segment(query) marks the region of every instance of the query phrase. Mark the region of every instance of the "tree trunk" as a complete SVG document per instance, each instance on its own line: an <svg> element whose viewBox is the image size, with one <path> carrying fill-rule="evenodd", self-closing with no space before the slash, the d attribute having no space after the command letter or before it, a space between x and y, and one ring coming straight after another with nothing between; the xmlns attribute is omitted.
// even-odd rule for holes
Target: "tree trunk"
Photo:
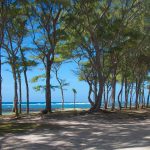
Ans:
<svg viewBox="0 0 150 150"><path fill-rule="evenodd" d="M97 99L97 103L96 110L99 110L101 107L103 94L104 83L102 81L99 88L100 89L98 95Z"/></svg>
<svg viewBox="0 0 150 150"><path fill-rule="evenodd" d="M23 72L24 74L25 83L26 87L26 111L28 115L29 113L29 88L27 74L27 66L24 66ZM24 54L21 48L20 46L20 49L22 61L25 65L25 59Z"/></svg>
<svg viewBox="0 0 150 150"><path fill-rule="evenodd" d="M62 109L64 109L64 92L62 83L58 76L58 70L55 69L56 80L58 81L60 88L61 95L62 99Z"/></svg>
<svg viewBox="0 0 150 150"><path fill-rule="evenodd" d="M123 77L121 83L121 88L118 95L118 99L119 109L121 110L122 107L120 99L121 94L123 90L124 81Z"/></svg>
<svg viewBox="0 0 150 150"><path fill-rule="evenodd" d="M106 87L105 89L106 86L104 84L104 91L103 89L104 96L103 100L104 98L104 109L106 110L107 109L107 105L106 94Z"/></svg>
<svg viewBox="0 0 150 150"><path fill-rule="evenodd" d="M14 83L14 111L17 117L19 115L18 112L18 96L17 87L18 89L17 84L17 80L16 73L16 69L13 65L12 68L13 75Z"/></svg>
<svg viewBox="0 0 150 150"><path fill-rule="evenodd" d="M1 45L2 41L0 44L0 115L2 115L2 81L1 68Z"/></svg>
<svg viewBox="0 0 150 150"><path fill-rule="evenodd" d="M138 103L139 98L139 94L140 86L140 80L139 82L136 78L136 95L135 106L136 110L139 106L139 101Z"/></svg>
<svg viewBox="0 0 150 150"><path fill-rule="evenodd" d="M143 82L142 89L142 104L141 108L145 107L144 106L144 102L145 104L144 99L144 84Z"/></svg>
<svg viewBox="0 0 150 150"><path fill-rule="evenodd" d="M28 83L27 72L26 74L27 70L25 68L24 71L24 75L26 88L26 104L27 106L26 111L28 115L29 113L29 109L30 111L29 106L29 87Z"/></svg>
<svg viewBox="0 0 150 150"><path fill-rule="evenodd" d="M106 85L106 96L105 105L104 103L105 107L104 105L105 111L107 109L108 105L108 99L109 93L108 89L109 87L107 83Z"/></svg>
<svg viewBox="0 0 150 150"><path fill-rule="evenodd" d="M133 87L134 83L130 83L133 85L131 85L130 96L130 111L132 108L132 99L133 91Z"/></svg>
<svg viewBox="0 0 150 150"><path fill-rule="evenodd" d="M18 71L18 76L19 90L19 112L21 115L22 111L22 88L21 79L21 75L18 69L17 73Z"/></svg>
<svg viewBox="0 0 150 150"><path fill-rule="evenodd" d="M109 95L110 89L111 91L111 85L110 88L108 83L107 85L107 91L106 98L107 96L106 100L107 98L105 105L105 109L109 108L108 107Z"/></svg>
<svg viewBox="0 0 150 150"><path fill-rule="evenodd" d="M95 102L97 98L97 82L96 78L98 77L95 77L94 82L94 98Z"/></svg>
<svg viewBox="0 0 150 150"><path fill-rule="evenodd" d="M88 95L88 99L92 107L94 106L94 103L91 98L92 89L92 85L89 84L89 90Z"/></svg>
<svg viewBox="0 0 150 150"><path fill-rule="evenodd" d="M112 98L112 106L111 110L114 110L115 108L115 102L116 88L116 69L115 69L112 76L113 76L112 81L112 92L111 96Z"/></svg>
<svg viewBox="0 0 150 150"><path fill-rule="evenodd" d="M150 87L149 90L147 98L147 109L149 107L150 95Z"/></svg>
<svg viewBox="0 0 150 150"><path fill-rule="evenodd" d="M101 106L102 99L103 93L104 84L103 80L100 80L99 84L99 88L97 89L99 89L96 101L94 105L90 110L91 111L99 111L99 110Z"/></svg>
<svg viewBox="0 0 150 150"><path fill-rule="evenodd" d="M127 91L128 83L126 75L125 78L125 106L124 106L127 110L128 102L128 89Z"/></svg>
<svg viewBox="0 0 150 150"><path fill-rule="evenodd" d="M1 25L0 29L1 27L0 38L0 115L2 115L2 76L1 72L2 74L1 70L2 72L1 68L2 64L1 61L2 55L1 54L1 50L4 38L4 33L5 19L3 18L5 15L3 11L4 5L3 7L4 3L1 2L1 15L2 19L1 21Z"/></svg>
<svg viewBox="0 0 150 150"><path fill-rule="evenodd" d="M76 94L74 92L74 109L75 111L75 106L76 98Z"/></svg>
<svg viewBox="0 0 150 150"><path fill-rule="evenodd" d="M50 76L51 66L50 55L48 52L46 59L46 110L49 112L53 111L51 109L51 93L50 80Z"/></svg>
<svg viewBox="0 0 150 150"><path fill-rule="evenodd" d="M64 109L64 93L62 85L60 88L61 92L62 100L62 109Z"/></svg>

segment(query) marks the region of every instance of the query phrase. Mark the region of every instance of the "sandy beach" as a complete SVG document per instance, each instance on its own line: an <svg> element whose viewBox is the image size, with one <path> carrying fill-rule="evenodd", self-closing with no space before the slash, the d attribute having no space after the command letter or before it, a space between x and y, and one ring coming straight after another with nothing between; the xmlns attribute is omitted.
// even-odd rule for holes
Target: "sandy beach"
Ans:
<svg viewBox="0 0 150 150"><path fill-rule="evenodd" d="M107 113L102 112L91 114L81 114L59 115L50 115L42 116L38 115L34 116L25 116L20 119L11 119L7 118L3 119L1 117L0 122L2 124L10 124L8 123L19 125L26 123L27 127L29 123L35 126L25 130L19 132L15 132L11 131L3 132L2 127L0 130L0 150L39 150L86 150L150 150L150 111L148 110L146 111L144 110L139 112L134 111L126 113L126 112L119 113L115 112Z"/></svg>

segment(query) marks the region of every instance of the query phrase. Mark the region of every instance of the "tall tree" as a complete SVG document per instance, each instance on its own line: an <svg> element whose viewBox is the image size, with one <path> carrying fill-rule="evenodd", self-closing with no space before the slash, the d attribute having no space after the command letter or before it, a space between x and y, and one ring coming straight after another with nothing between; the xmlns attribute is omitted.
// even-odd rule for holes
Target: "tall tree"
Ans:
<svg viewBox="0 0 150 150"><path fill-rule="evenodd" d="M12 4L12 5L9 9L9 20L7 22L6 27L5 25L6 30L5 37L5 41L3 43L3 50L4 48L7 54L8 63L10 64L13 76L14 82L14 110L16 114L17 117L18 115L18 92L17 75L17 69L19 54L19 49L23 41L23 32L25 32L24 28L25 26L26 20L23 19L18 16L21 10L19 10L21 9L16 7L16 4Z"/></svg>
<svg viewBox="0 0 150 150"><path fill-rule="evenodd" d="M1 66L2 62L1 61L1 50L4 38L4 31L7 20L7 7L9 6L10 2L10 1L9 1L4 0L0 1L0 115L2 115L2 81Z"/></svg>
<svg viewBox="0 0 150 150"><path fill-rule="evenodd" d="M51 112L51 71L52 65L54 61L55 54L55 50L58 43L62 41L63 34L64 34L62 29L61 26L62 17L64 13L63 12L64 8L68 5L69 1L54 1L44 0L46 1L39 0L37 1L35 0L33 4L31 9L32 9L33 14L32 18L30 15L30 21L33 33L33 41L37 48L36 51L39 56L40 56L41 60L43 63L45 68L46 82L45 96L46 102L46 110L49 112ZM34 24L33 26L33 19L36 23L36 25ZM39 30L37 30L35 32L35 28Z"/></svg>
<svg viewBox="0 0 150 150"><path fill-rule="evenodd" d="M128 28L134 19L135 15L140 14L140 9L141 5L140 1L127 1L129 0L121 1L114 1L110 0L102 1L94 0L96 1L85 1L81 0L81 1L75 0L77 1L73 1L72 8L69 12L67 20L67 27L69 27L72 36L75 36L75 41L78 40L77 45L78 43L78 48L73 51L74 55L78 56L82 55L83 59L82 58L82 62L89 61L92 68L94 69L95 77L97 80L97 86L96 100L93 107L90 109L93 111L97 111L101 106L104 86L106 81L111 74L113 74L113 93L112 97L114 102L113 101L113 106L115 103L115 85L116 67L115 63L117 63L115 56L117 52L128 39L128 35L125 35L126 31L126 28ZM121 57L117 55L117 59L121 60ZM106 57L110 63L106 64Z"/></svg>
<svg viewBox="0 0 150 150"><path fill-rule="evenodd" d="M60 68L63 63L64 60L62 59L57 59L59 58L55 59L55 62L53 63L52 70L55 75L57 81L59 85L58 88L60 89L62 101L62 109L64 109L64 100L65 102L64 95L64 91L65 89L64 88L70 84L68 83L63 79L62 80L59 76L59 72Z"/></svg>

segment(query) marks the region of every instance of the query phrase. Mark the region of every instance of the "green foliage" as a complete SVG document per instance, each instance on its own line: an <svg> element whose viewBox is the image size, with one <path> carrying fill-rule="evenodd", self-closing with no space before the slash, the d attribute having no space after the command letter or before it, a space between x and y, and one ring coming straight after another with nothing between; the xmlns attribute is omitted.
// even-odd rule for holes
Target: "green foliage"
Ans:
<svg viewBox="0 0 150 150"><path fill-rule="evenodd" d="M42 78L43 79L45 79L45 74L41 74L43 75L38 75L32 78L31 81L32 83L36 83L38 80Z"/></svg>
<svg viewBox="0 0 150 150"><path fill-rule="evenodd" d="M72 90L74 94L78 94L77 93L76 89L73 88Z"/></svg>
<svg viewBox="0 0 150 150"><path fill-rule="evenodd" d="M79 69L77 72L79 80L83 80L90 84L96 82L96 87L101 87L100 83L104 82L107 83L111 83L114 77L120 83L126 77L128 85L137 81L144 83L145 81L149 82L150 60L150 48L149 41L150 37L149 32L149 9L150 5L149 0L140 1L138 0L102 0L104 1L96 0L76 0L72 1L68 0L35 0L31 1L25 0L23 1L12 1L11 7L5 7L2 14L2 8L0 11L0 40L2 37L2 30L5 32L4 37L4 41L2 45L5 58L5 62L10 64L12 68L20 72L36 66L40 63L44 64L42 69L46 71L47 64L50 68L49 70L57 73L57 78L60 86L51 86L52 89L65 87L69 85L64 79L60 79L58 72L62 64L64 64L72 59L78 63ZM34 76L31 81L32 83L36 83L41 80L45 82L46 74ZM33 88L37 91L45 90L46 86L45 85L38 85ZM29 39L33 38L33 43L30 41L31 47L25 43L24 39ZM75 94L78 92L74 89L71 89ZM5 22L5 26L4 26L3 22Z"/></svg>

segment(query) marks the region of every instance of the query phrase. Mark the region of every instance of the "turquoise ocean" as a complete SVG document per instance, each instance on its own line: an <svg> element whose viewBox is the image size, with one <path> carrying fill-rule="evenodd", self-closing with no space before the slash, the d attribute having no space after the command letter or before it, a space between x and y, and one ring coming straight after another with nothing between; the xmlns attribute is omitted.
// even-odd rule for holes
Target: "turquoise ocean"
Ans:
<svg viewBox="0 0 150 150"><path fill-rule="evenodd" d="M31 102L29 103L30 111L31 112L39 112L41 110L45 109L46 103L44 102ZM3 113L12 113L13 107L13 102L2 102L2 109ZM86 109L89 109L91 107L90 103L86 102L76 102L75 104L75 108L84 109L82 110ZM60 109L61 111L62 107L62 103L60 102L52 102L52 110L56 110ZM74 103L70 102L65 102L64 104L64 108L66 109L70 109L74 108ZM27 106L26 102L22 102L22 112L25 112L26 110L26 106ZM116 109L119 106L117 102L116 103ZM132 106L135 106L135 102L132 102ZM104 103L103 102L101 108L105 107L104 106ZM124 104L126 103L122 102L122 106L124 106ZM111 107L111 103L110 105L107 107ZM18 104L18 109L19 107L19 102ZM129 102L128 105L129 107Z"/></svg>
<svg viewBox="0 0 150 150"><path fill-rule="evenodd" d="M30 102L29 106L30 108L30 112L32 112L39 111L44 109L46 104L44 103L46 102ZM2 109L4 113L7 113L12 112L13 106L13 102L2 102ZM90 108L91 104L90 106L90 103L78 102L75 103L75 108L79 108L84 109ZM61 109L62 107L62 103L60 102L52 102L52 110ZM65 102L64 104L64 108L66 109L70 108L68 109L74 108L74 103L70 102ZM22 111L26 111L26 102L22 102ZM19 108L19 103L18 106Z"/></svg>

